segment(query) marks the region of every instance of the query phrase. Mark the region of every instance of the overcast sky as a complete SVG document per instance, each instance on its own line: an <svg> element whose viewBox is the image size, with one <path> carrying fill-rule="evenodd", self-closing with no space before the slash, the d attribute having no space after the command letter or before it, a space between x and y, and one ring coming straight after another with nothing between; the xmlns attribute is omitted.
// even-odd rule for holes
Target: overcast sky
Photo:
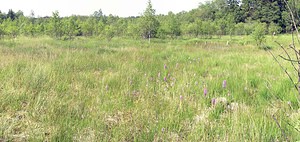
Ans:
<svg viewBox="0 0 300 142"><path fill-rule="evenodd" d="M7 13L8 9L13 9L15 12L19 10L23 11L25 16L29 16L32 9L36 16L51 16L53 11L58 10L61 16L69 16L73 14L78 15L91 15L95 11L102 9L103 13L107 15L111 14L116 15L123 17L134 16L139 16L145 10L148 0L7 0L0 5L0 11ZM194 8L197 8L200 2L204 2L208 0L152 0L153 7L156 9L156 14L166 14L170 11L177 13L183 11L188 11Z"/></svg>

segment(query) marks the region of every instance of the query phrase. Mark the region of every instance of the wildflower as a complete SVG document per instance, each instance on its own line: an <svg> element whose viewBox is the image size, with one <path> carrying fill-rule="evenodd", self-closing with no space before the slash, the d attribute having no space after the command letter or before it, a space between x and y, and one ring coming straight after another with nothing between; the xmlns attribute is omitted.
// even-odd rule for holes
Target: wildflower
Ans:
<svg viewBox="0 0 300 142"><path fill-rule="evenodd" d="M227 82L225 79L222 84L222 87L225 88L226 88Z"/></svg>
<svg viewBox="0 0 300 142"><path fill-rule="evenodd" d="M207 90L208 89L204 88L204 96L207 96Z"/></svg>
<svg viewBox="0 0 300 142"><path fill-rule="evenodd" d="M167 67L166 64L164 64L164 68L166 71Z"/></svg>
<svg viewBox="0 0 300 142"><path fill-rule="evenodd" d="M214 97L211 102L211 103L213 106L216 105L216 99Z"/></svg>
<svg viewBox="0 0 300 142"><path fill-rule="evenodd" d="M183 96L181 94L180 96L180 100L183 100Z"/></svg>
<svg viewBox="0 0 300 142"><path fill-rule="evenodd" d="M167 81L167 79L168 78L164 77L164 81Z"/></svg>

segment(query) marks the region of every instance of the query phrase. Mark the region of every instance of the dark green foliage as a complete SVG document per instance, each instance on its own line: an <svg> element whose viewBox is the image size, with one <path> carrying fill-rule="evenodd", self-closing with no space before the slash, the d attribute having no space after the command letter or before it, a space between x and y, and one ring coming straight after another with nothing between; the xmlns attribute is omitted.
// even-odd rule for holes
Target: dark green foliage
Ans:
<svg viewBox="0 0 300 142"><path fill-rule="evenodd" d="M95 17L99 18L103 17L103 13L101 9L99 9L99 10L94 12L93 15Z"/></svg>
<svg viewBox="0 0 300 142"><path fill-rule="evenodd" d="M9 9L8 14L7 12L6 18L13 20L17 17L16 16L15 12L11 9Z"/></svg>

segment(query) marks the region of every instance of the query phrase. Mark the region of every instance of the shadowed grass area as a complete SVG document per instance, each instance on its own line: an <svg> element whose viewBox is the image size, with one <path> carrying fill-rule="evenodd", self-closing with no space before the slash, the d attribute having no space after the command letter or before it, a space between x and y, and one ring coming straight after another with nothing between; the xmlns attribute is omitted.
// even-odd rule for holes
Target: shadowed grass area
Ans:
<svg viewBox="0 0 300 142"><path fill-rule="evenodd" d="M152 40L151 44L144 40L114 39L110 42L93 39L80 38L70 41L57 41L47 37L32 38L21 37L14 40L0 40L0 140L11 141L281 141L286 140L295 141L300 139L298 130L300 116L298 112L299 108L297 93L294 89L292 84L267 51L258 49L249 43L253 41L248 37L223 37L219 39L202 39ZM274 37L288 45L287 36ZM277 47L272 52L277 55L281 52ZM268 42L272 46L276 46L269 37ZM289 70L288 63L282 62ZM221 86L226 79L226 87ZM206 88L207 94L203 94ZM228 39L232 40L227 44Z"/></svg>

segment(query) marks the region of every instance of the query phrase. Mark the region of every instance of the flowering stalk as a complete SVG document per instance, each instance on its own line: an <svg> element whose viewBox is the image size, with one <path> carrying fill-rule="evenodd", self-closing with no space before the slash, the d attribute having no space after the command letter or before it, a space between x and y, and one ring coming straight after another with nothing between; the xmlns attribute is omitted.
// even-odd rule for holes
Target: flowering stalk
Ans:
<svg viewBox="0 0 300 142"><path fill-rule="evenodd" d="M225 88L226 88L227 85L227 81L225 79L222 84L222 87Z"/></svg>

